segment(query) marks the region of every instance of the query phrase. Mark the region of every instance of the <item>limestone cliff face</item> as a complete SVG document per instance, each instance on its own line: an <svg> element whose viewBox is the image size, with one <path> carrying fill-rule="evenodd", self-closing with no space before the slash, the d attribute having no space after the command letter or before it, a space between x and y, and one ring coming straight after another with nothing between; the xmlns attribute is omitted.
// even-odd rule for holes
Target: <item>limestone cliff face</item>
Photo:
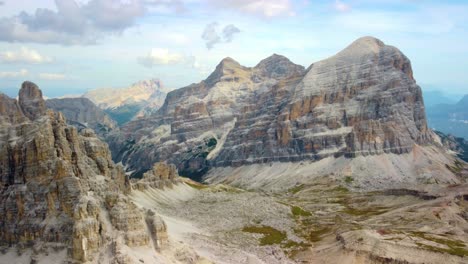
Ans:
<svg viewBox="0 0 468 264"><path fill-rule="evenodd" d="M62 112L66 118L68 123L80 129L85 128L91 128L101 137L105 137L109 132L117 128L117 123L87 98L64 98L60 99L52 99L46 100L46 106L51 109L57 112Z"/></svg>
<svg viewBox="0 0 468 264"><path fill-rule="evenodd" d="M427 127L421 90L414 80L410 62L399 50L371 37L360 38L333 57L313 64L307 69L293 63L283 56L273 55L252 68L244 67L229 57L224 59L206 80L169 93L162 108L150 117L129 123L122 129L123 133L113 135L110 144L116 160L122 161L133 169L140 167L148 169L154 162L167 160L177 165L181 174L197 177L213 166L236 166L244 164L277 161L317 160L329 156L351 156L409 152L415 144L429 144L432 140L432 133Z"/></svg>
<svg viewBox="0 0 468 264"><path fill-rule="evenodd" d="M156 237L166 237L164 224L154 225L161 220L152 212L142 212L124 195L130 191L130 185L121 166L117 166L112 162L110 152L106 144L100 141L91 129L84 129L80 132L74 127L68 126L63 115L46 109L41 92L33 83L25 82L19 93L19 101L0 94L0 246L56 248L68 249L68 255L71 260L83 262L88 261L98 262L98 252L102 252L111 260L123 246L147 246L152 248L162 244ZM133 262L123 254L117 254L128 263ZM116 241L121 241L118 246Z"/></svg>
<svg viewBox="0 0 468 264"><path fill-rule="evenodd" d="M131 183L132 189L134 189L142 191L146 190L150 188L159 189L163 189L167 187L172 187L175 183L179 182L179 176L175 165L171 164L170 165L164 162L158 162L153 165L152 169L143 174L142 179L131 179Z"/></svg>

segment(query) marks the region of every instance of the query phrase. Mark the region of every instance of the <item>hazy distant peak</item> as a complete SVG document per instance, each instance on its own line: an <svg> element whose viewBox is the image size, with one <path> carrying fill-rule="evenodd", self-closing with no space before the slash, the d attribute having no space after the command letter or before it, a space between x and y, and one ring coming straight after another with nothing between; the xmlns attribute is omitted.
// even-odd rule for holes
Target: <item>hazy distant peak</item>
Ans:
<svg viewBox="0 0 468 264"><path fill-rule="evenodd" d="M131 87L135 87L137 86L142 87L140 86L151 88L155 90L159 88L162 88L163 86L162 82L158 79L154 78L153 79L147 80L138 81L138 82L132 84Z"/></svg>
<svg viewBox="0 0 468 264"><path fill-rule="evenodd" d="M166 92L164 87L159 79L151 79L137 82L128 87L124 88L111 88L97 89L89 91L82 96L88 98L100 107L104 109L120 107L121 106L130 103L137 103L150 100L150 98L155 97L154 93Z"/></svg>
<svg viewBox="0 0 468 264"><path fill-rule="evenodd" d="M466 94L457 104L457 105L462 106L468 106L468 94Z"/></svg>

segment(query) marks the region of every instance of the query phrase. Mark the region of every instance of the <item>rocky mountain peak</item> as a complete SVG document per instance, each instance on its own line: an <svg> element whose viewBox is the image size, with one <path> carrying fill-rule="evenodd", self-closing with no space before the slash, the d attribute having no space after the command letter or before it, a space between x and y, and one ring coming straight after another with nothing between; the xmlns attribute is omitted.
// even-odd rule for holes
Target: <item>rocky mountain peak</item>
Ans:
<svg viewBox="0 0 468 264"><path fill-rule="evenodd" d="M414 81L412 68L410 60L397 48L386 44L380 40L374 37L366 36L356 40L336 55L326 60L329 64L337 64L344 63L352 65L353 64L358 64L363 61L367 61L366 64L385 67L390 66L405 73L410 79Z"/></svg>
<svg viewBox="0 0 468 264"><path fill-rule="evenodd" d="M351 43L345 50L349 48L356 49L363 49L376 51L385 46L384 42L374 37L369 36L365 36L358 39Z"/></svg>
<svg viewBox="0 0 468 264"><path fill-rule="evenodd" d="M358 39L353 42L343 50L337 54L340 57L360 57L367 54L376 54L380 52L385 48L390 46L387 46L380 40L374 37L366 36L367 37L362 37Z"/></svg>
<svg viewBox="0 0 468 264"><path fill-rule="evenodd" d="M37 85L31 82L27 81L23 83L21 88L19 92L19 104L25 116L32 120L34 120L39 117L44 115L46 111L46 105L44 100L42 96L42 92Z"/></svg>
<svg viewBox="0 0 468 264"><path fill-rule="evenodd" d="M206 81L173 91L166 99L165 107L150 122L142 121L123 128L130 136L120 136L111 141L116 153L127 153L121 161L132 168L149 168L154 162L167 161L176 165L186 175L192 173L194 178L209 167L239 166L254 163L299 161L308 159L317 160L332 156L343 156L350 157L390 153L403 154L411 152L415 144L423 145L431 144L432 135L427 127L421 90L413 78L410 61L400 50L371 37L365 37L357 40L336 55L313 64L304 75L304 67L295 64L283 56L275 54L265 59L252 68L243 67L230 58L224 59ZM147 138L148 131L158 131L151 139ZM135 138L135 143L130 151L127 142ZM216 142L212 149L207 145L210 141ZM142 164L148 156L153 158Z"/></svg>
<svg viewBox="0 0 468 264"><path fill-rule="evenodd" d="M241 65L236 61L229 57L225 57L216 67L216 68L205 81L208 86L212 86L217 82L218 82L223 79L224 76L235 76L240 77L243 75L242 72L245 72L247 68Z"/></svg>
<svg viewBox="0 0 468 264"><path fill-rule="evenodd" d="M227 58L222 59L218 65L217 67L221 66L222 67L239 67L241 66L237 61L230 57L225 57Z"/></svg>
<svg viewBox="0 0 468 264"><path fill-rule="evenodd" d="M276 79L285 78L297 75L302 75L305 69L303 66L295 64L286 57L278 54L274 54L259 62L254 68L259 71L263 76L265 76Z"/></svg>
<svg viewBox="0 0 468 264"><path fill-rule="evenodd" d="M131 87L139 87L146 88L149 90L153 91L153 92L158 90L162 88L163 86L162 82L158 79L157 78L153 78L153 79L139 81L131 85Z"/></svg>
<svg viewBox="0 0 468 264"><path fill-rule="evenodd" d="M214 72L212 73L217 73L227 74L231 73L237 69L242 68L243 66L235 60L229 57L226 57L218 64Z"/></svg>

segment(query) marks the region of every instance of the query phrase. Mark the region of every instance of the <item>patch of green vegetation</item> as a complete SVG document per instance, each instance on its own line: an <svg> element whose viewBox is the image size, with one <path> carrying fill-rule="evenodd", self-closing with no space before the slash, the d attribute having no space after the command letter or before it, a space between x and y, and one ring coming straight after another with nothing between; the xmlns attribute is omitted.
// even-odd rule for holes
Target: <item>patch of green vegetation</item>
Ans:
<svg viewBox="0 0 468 264"><path fill-rule="evenodd" d="M216 138L210 138L208 142L206 143L207 147L212 148L213 146L213 148L217 145L217 141Z"/></svg>
<svg viewBox="0 0 468 264"><path fill-rule="evenodd" d="M421 243L415 243L419 246L427 250L443 253L447 253L453 255L462 256L460 257L468 256L468 250L466 247L464 242L459 240L452 240L443 238L435 237L423 232L411 232L411 235L417 237L443 245L444 245L448 248L435 247L435 246L428 245Z"/></svg>
<svg viewBox="0 0 468 264"><path fill-rule="evenodd" d="M353 177L349 176L346 176L344 180L345 180L345 182L349 184L353 182L354 181Z"/></svg>
<svg viewBox="0 0 468 264"><path fill-rule="evenodd" d="M242 229L243 232L252 233L262 234L263 236L260 240L260 245L266 245L281 244L287 237L286 232L283 232L273 228L273 227L262 225L264 226L247 226Z"/></svg>
<svg viewBox="0 0 468 264"><path fill-rule="evenodd" d="M202 190L208 188L208 186L203 184L198 183L198 184L187 182L186 183L186 184L195 189Z"/></svg>
<svg viewBox="0 0 468 264"><path fill-rule="evenodd" d="M447 169L449 169L452 173L457 174L458 174L462 171L463 167L459 167L455 165L456 166L451 166L447 164L445 165Z"/></svg>
<svg viewBox="0 0 468 264"><path fill-rule="evenodd" d="M302 242L296 242L291 240L287 240L287 241L281 244L281 246L284 250L284 253L292 259L297 255L297 253L301 252L305 250L310 247L311 247L311 244Z"/></svg>
<svg viewBox="0 0 468 264"><path fill-rule="evenodd" d="M329 191L341 193L342 194L349 193L349 189L345 187L341 186L338 186L334 188Z"/></svg>
<svg viewBox="0 0 468 264"><path fill-rule="evenodd" d="M462 257L468 256L468 250L467 250L464 248L450 248L452 247L446 248L442 248L424 244L422 243L416 242L416 243L419 247L424 249L427 250L439 253L446 253Z"/></svg>
<svg viewBox="0 0 468 264"><path fill-rule="evenodd" d="M313 215L309 212L305 210L298 206L291 206L291 212L293 215L294 216L310 216Z"/></svg>
<svg viewBox="0 0 468 264"><path fill-rule="evenodd" d="M323 227L311 231L308 233L307 240L311 242L317 242L321 241L324 235L330 232L331 232L332 229L329 227Z"/></svg>
<svg viewBox="0 0 468 264"><path fill-rule="evenodd" d="M295 194L299 192L305 188L305 185L303 184L299 185L298 185L288 190L288 192L289 192L293 194Z"/></svg>
<svg viewBox="0 0 468 264"><path fill-rule="evenodd" d="M459 161L461 160L455 160L453 165L445 164L446 168L450 170L452 173L456 174L460 174L464 168L464 166L462 162Z"/></svg>
<svg viewBox="0 0 468 264"><path fill-rule="evenodd" d="M441 244L446 245L450 247L465 247L465 243L463 241L457 240L453 240L442 238L435 237L423 232L411 232L412 235L418 237Z"/></svg>

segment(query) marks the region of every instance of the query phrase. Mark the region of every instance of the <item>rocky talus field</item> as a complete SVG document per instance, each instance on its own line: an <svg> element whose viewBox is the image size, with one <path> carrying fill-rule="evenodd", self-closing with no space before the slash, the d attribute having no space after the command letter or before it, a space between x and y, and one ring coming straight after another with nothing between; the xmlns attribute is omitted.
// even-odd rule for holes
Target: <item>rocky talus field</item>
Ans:
<svg viewBox="0 0 468 264"><path fill-rule="evenodd" d="M280 55L274 55L261 61L254 67L244 67L231 58L225 58L205 81L169 92L159 110L145 112L142 116L122 125L84 98L45 102L40 89L33 82L24 82L16 100L0 93L0 263L106 263L125 264L148 263L232 264L319 263L379 264L468 263L468 165L466 161L466 141L434 132L427 127L424 103L408 58L396 48L370 36L357 40L336 55L305 68ZM118 102L133 102L134 97L121 93ZM106 125L106 130L94 131L96 124Z"/></svg>

